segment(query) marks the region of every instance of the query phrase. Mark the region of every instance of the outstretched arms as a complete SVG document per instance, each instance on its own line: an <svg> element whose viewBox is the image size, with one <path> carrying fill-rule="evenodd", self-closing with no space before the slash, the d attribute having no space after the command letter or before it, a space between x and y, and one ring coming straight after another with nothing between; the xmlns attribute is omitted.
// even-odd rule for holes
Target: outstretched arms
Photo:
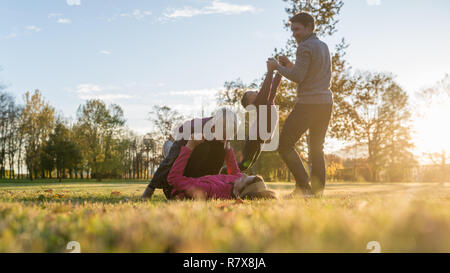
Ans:
<svg viewBox="0 0 450 273"><path fill-rule="evenodd" d="M167 179L168 183L178 191L187 190L190 184L194 182L197 179L187 177L183 175L185 168L192 153L192 148L186 147L188 146L183 146L178 157L175 161L170 171Z"/></svg>
<svg viewBox="0 0 450 273"><path fill-rule="evenodd" d="M228 148L226 156L226 161L227 171L228 175L237 175L241 174L241 172L236 160L233 148L231 147Z"/></svg>
<svg viewBox="0 0 450 273"><path fill-rule="evenodd" d="M273 71L271 70L269 70L266 75L262 86L256 98L255 102L255 106L261 105L262 104L266 104L269 98L271 88L273 77Z"/></svg>
<svg viewBox="0 0 450 273"><path fill-rule="evenodd" d="M278 64L279 73L288 79L299 84L303 82L307 74L311 61L311 48L307 44L299 46L296 56L296 61L293 67L289 68Z"/></svg>
<svg viewBox="0 0 450 273"><path fill-rule="evenodd" d="M282 76L280 73L276 73L276 74L272 82L270 94L268 101L270 103L268 103L269 105L274 104L276 95L281 82Z"/></svg>
<svg viewBox="0 0 450 273"><path fill-rule="evenodd" d="M188 192L195 186L199 185L197 178L193 178L184 176L184 171L191 155L193 150L200 144L205 140L195 140L191 139L185 146L181 147L181 150L170 171L167 180L169 184L177 191L183 192ZM205 192L210 192L210 185L201 183L201 187L204 187Z"/></svg>
<svg viewBox="0 0 450 273"><path fill-rule="evenodd" d="M219 175L208 175L196 178L187 177L183 175L185 168L194 148L190 145L186 145L181 148L181 152L173 165L168 177L168 182L173 188L172 195L181 198L192 198L196 199L198 198L202 199L207 198L216 198L231 199L231 192L233 185L234 176L226 177ZM234 158L233 152L232 150L228 152L228 158L229 166L231 166ZM235 169L231 167L231 172L236 173Z"/></svg>

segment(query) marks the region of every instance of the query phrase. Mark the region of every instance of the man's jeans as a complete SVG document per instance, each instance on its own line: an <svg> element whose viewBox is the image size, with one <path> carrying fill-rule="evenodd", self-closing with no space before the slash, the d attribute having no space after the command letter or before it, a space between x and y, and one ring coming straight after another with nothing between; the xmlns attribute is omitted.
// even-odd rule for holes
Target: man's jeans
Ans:
<svg viewBox="0 0 450 273"><path fill-rule="evenodd" d="M325 187L326 174L325 169L325 163L323 150L323 146L332 111L332 104L297 104L286 120L280 136L279 153L293 175L296 181L296 187L300 189L307 194L313 193L316 194L321 194ZM309 128L309 139L310 137L309 149L310 161L312 166L311 171L311 179L312 189L308 182L309 178L301 159L295 149L295 144Z"/></svg>
<svg viewBox="0 0 450 273"><path fill-rule="evenodd" d="M226 153L223 143L218 141L208 141L197 146L191 155L184 171L184 176L196 178L207 175L215 175L219 174L220 170L224 163ZM173 143L167 156L160 164L148 186L149 187L163 189L165 195L167 199L171 198L172 187L167 183L167 178L170 171L181 150L182 146L186 145L187 141L181 140Z"/></svg>

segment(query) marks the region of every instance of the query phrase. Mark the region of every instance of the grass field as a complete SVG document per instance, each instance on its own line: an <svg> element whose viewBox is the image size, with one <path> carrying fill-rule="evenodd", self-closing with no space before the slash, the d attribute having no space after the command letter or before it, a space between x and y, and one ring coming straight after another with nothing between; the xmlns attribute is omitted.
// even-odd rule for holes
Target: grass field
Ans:
<svg viewBox="0 0 450 273"><path fill-rule="evenodd" d="M322 199L263 201L247 201L243 204L235 204L231 201L166 201L161 191L150 201L141 201L139 197L146 186L146 182L54 182L12 183L5 181L0 183L0 252L67 252L66 246L69 241L78 241L83 252L370 252L365 248L370 240L379 242L382 252L450 252L450 184L365 184L349 183L329 184L325 195ZM270 187L282 196L294 187L290 183L271 183Z"/></svg>

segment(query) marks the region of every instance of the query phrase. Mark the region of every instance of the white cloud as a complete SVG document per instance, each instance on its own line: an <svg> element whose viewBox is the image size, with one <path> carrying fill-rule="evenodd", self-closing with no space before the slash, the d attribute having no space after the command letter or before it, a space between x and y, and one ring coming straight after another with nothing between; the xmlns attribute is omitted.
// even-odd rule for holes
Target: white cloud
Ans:
<svg viewBox="0 0 450 273"><path fill-rule="evenodd" d="M113 53L111 51L105 50L101 50L100 49L99 54L106 55L110 55Z"/></svg>
<svg viewBox="0 0 450 273"><path fill-rule="evenodd" d="M103 90L104 90L104 88L98 85L92 84L81 84L77 86L76 92L79 94L88 94L94 92L99 92Z"/></svg>
<svg viewBox="0 0 450 273"><path fill-rule="evenodd" d="M377 6L381 5L381 0L366 0L367 4L370 6Z"/></svg>
<svg viewBox="0 0 450 273"><path fill-rule="evenodd" d="M110 101L122 99L130 99L135 97L128 94L120 93L116 93L113 91L124 89L119 86L103 86L95 84L87 83L89 84L81 84L77 86L75 91L80 99L86 100L95 99L99 99L107 101Z"/></svg>
<svg viewBox="0 0 450 273"><path fill-rule="evenodd" d="M237 5L219 1L220 0L216 0L211 4L213 5L203 8L206 12L206 14L211 13L234 14L238 14L248 12L257 12L256 8L250 5Z"/></svg>
<svg viewBox="0 0 450 273"><path fill-rule="evenodd" d="M182 17L191 17L202 14L202 12L201 10L188 7L186 7L182 9L174 9L164 13L164 17L170 19Z"/></svg>
<svg viewBox="0 0 450 273"><path fill-rule="evenodd" d="M135 10L129 13L122 13L118 16L123 17L127 17L134 18L138 20L140 20L148 16L151 16L152 14L152 12L148 10L146 11L142 11L139 9L135 9Z"/></svg>
<svg viewBox="0 0 450 273"><path fill-rule="evenodd" d="M79 97L84 100L99 99L99 100L110 101L122 99L129 99L133 98L133 96L125 94L88 94L84 95L80 95Z"/></svg>
<svg viewBox="0 0 450 273"><path fill-rule="evenodd" d="M48 13L48 18L56 18L54 17L58 18L62 16L62 14L60 13L50 13L49 15Z"/></svg>
<svg viewBox="0 0 450 273"><path fill-rule="evenodd" d="M63 14L61 13L52 13L48 14L48 19L57 18L57 21L56 22L60 24L70 24L71 22L71 20L67 18L63 18Z"/></svg>
<svg viewBox="0 0 450 273"><path fill-rule="evenodd" d="M26 33L33 32L40 32L42 29L38 27L33 25L30 25L25 27L18 29L20 28L13 28L13 30L8 35L0 36L0 39L5 40L13 39L18 37Z"/></svg>
<svg viewBox="0 0 450 273"><path fill-rule="evenodd" d="M4 35L4 39L12 39L17 37L18 35L15 33L11 33L9 34L5 36Z"/></svg>
<svg viewBox="0 0 450 273"><path fill-rule="evenodd" d="M70 24L71 22L71 20L66 18L59 18L57 22L60 24Z"/></svg>
<svg viewBox="0 0 450 273"><path fill-rule="evenodd" d="M26 29L34 32L40 32L41 30L39 27L32 25L28 26L27 25Z"/></svg>
<svg viewBox="0 0 450 273"><path fill-rule="evenodd" d="M210 5L202 8L198 8L186 7L179 9L168 9L163 15L163 20L166 19L187 18L199 15L216 14L234 15L235 14L248 13L246 12L255 13L260 11L260 10L250 5L240 5L223 2L219 0L214 0Z"/></svg>
<svg viewBox="0 0 450 273"><path fill-rule="evenodd" d="M219 90L222 90L219 88L211 88L209 89L202 89L190 90L174 91L166 92L170 95L173 96L215 96Z"/></svg>
<svg viewBox="0 0 450 273"><path fill-rule="evenodd" d="M138 20L142 20L152 15L152 11L148 10L144 10L136 9L130 12L125 12L117 14L116 14L110 18L105 19L109 22L111 22L117 19L118 18L129 18Z"/></svg>
<svg viewBox="0 0 450 273"><path fill-rule="evenodd" d="M81 4L81 0L66 0L67 4L70 6L80 6Z"/></svg>

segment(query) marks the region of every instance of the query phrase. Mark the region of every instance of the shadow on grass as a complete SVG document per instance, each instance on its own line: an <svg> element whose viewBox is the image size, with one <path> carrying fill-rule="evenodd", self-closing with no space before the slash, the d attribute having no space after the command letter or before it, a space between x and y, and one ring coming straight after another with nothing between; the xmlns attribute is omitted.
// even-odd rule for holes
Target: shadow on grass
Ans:
<svg viewBox="0 0 450 273"><path fill-rule="evenodd" d="M133 203L146 204L144 203L152 204L167 203L168 201L163 195L159 194L154 195L151 199L143 199L139 196L130 196L125 194L117 196L105 194L87 194L82 195L72 194L66 195L62 193L41 194L13 193L10 191L2 191L0 194L0 202L18 202L28 204L60 203L85 204L89 203L90 204L116 204Z"/></svg>
<svg viewBox="0 0 450 273"><path fill-rule="evenodd" d="M33 181L29 180L14 180L2 179L0 182L0 187L21 186L37 186L60 185L71 185L76 184L95 185L93 184L101 185L105 185L128 184L147 184L150 182L147 180L105 180L99 181L90 179L88 180L72 179L68 179L60 181L56 179L34 180Z"/></svg>
<svg viewBox="0 0 450 273"><path fill-rule="evenodd" d="M337 183L328 183L325 188L333 188L331 189L342 187L353 187L358 186L371 187L375 187L387 185L390 185L390 183L384 183L386 184L380 183L372 183L356 182L352 183L346 182L341 182ZM296 187L294 182L288 183L290 182L268 182L268 184L271 189L278 190L292 190Z"/></svg>

